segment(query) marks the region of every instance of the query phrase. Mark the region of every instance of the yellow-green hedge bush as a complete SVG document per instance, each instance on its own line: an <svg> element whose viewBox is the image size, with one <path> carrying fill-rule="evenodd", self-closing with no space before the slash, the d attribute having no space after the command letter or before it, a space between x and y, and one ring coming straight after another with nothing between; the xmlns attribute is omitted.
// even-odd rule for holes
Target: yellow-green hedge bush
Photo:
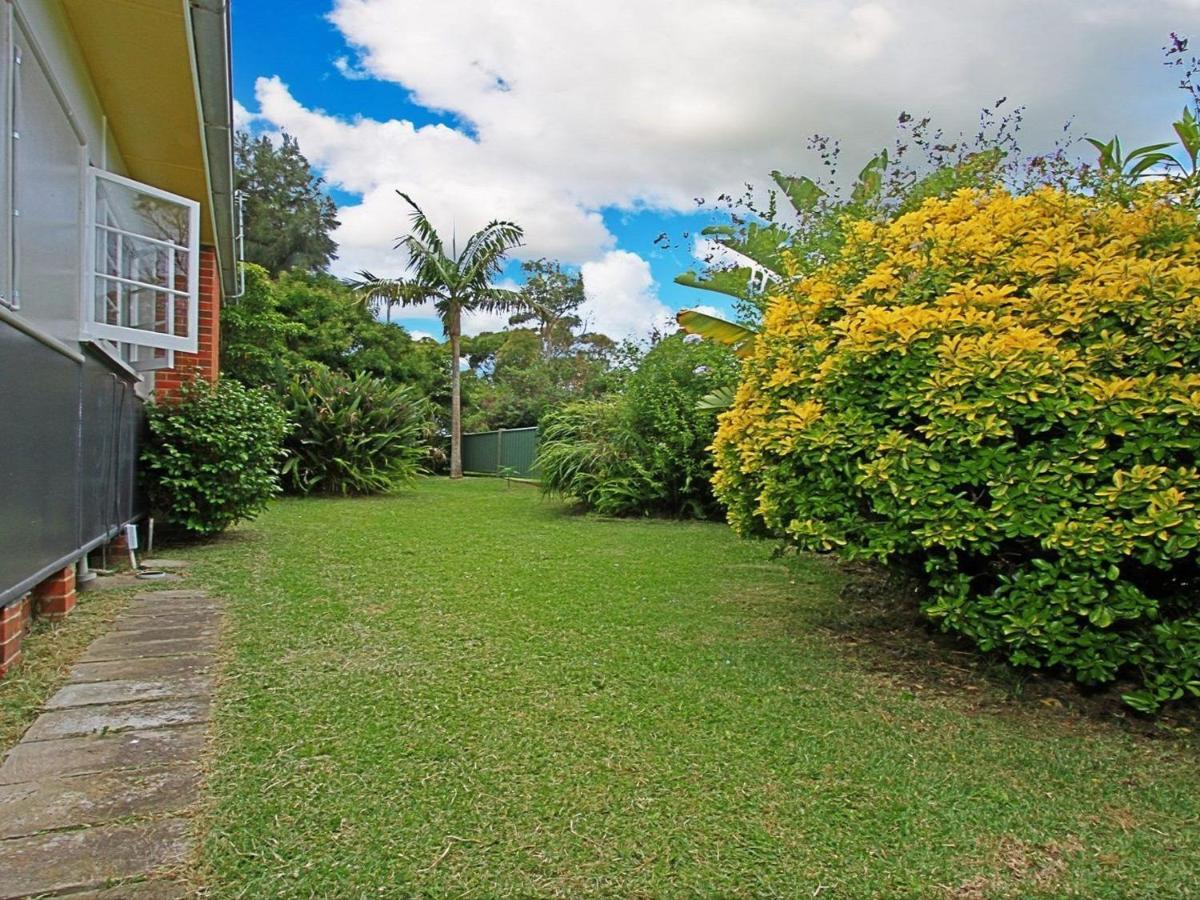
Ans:
<svg viewBox="0 0 1200 900"><path fill-rule="evenodd" d="M1196 212L1160 186L1141 188L1131 203L1046 189L1027 196L964 190L885 223L853 222L840 257L773 299L733 408L723 415L716 440L716 489L738 531L774 534L804 548L923 565L932 585L924 610L933 620L1020 665L1063 667L1088 684L1130 676L1141 682L1126 698L1145 711L1200 690L1200 471L1200 232Z"/></svg>

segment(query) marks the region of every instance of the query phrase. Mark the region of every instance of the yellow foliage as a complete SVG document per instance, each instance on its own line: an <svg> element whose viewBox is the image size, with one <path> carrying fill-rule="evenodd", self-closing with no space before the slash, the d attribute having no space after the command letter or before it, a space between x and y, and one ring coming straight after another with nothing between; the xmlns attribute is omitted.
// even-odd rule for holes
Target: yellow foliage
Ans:
<svg viewBox="0 0 1200 900"><path fill-rule="evenodd" d="M832 261L772 296L733 407L721 416L714 443L716 491L739 532L772 534L808 550L835 550L848 556L922 561L934 587L925 612L984 646L1007 648L1015 663L1067 665L1084 681L1106 681L1136 665L1148 672L1186 642L1197 648L1187 664L1163 663L1156 684L1200 692L1200 575L1200 518L1200 226L1196 210L1169 193L1169 184L1150 184L1125 201L1046 188L1020 196L1001 191L961 190L887 221L845 221L845 244Z"/></svg>

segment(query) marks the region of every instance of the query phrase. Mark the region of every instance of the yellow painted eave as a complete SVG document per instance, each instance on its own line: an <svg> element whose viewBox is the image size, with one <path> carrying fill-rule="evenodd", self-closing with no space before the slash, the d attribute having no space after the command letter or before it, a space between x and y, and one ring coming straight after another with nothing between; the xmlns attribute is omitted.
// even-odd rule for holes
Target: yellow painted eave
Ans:
<svg viewBox="0 0 1200 900"><path fill-rule="evenodd" d="M108 122L108 128L122 156L129 177L197 201L204 204L202 241L212 242L212 229L200 117L184 0L61 0Z"/></svg>

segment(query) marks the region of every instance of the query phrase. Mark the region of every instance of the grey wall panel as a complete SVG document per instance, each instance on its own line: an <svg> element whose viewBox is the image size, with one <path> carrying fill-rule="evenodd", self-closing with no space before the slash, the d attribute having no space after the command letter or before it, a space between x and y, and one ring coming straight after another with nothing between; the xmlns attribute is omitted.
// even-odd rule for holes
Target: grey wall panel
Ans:
<svg viewBox="0 0 1200 900"><path fill-rule="evenodd" d="M5 324L0 322L0 547L0 594L78 547L79 500L76 471L80 385L80 365Z"/></svg>
<svg viewBox="0 0 1200 900"><path fill-rule="evenodd" d="M137 439L141 418L141 405L129 380L114 373L107 365L89 356L82 371L82 434L80 468L81 511L79 545L84 546L105 535L133 517L133 494Z"/></svg>
<svg viewBox="0 0 1200 900"><path fill-rule="evenodd" d="M135 396L132 378L90 353L81 364L0 321L0 542L0 606L27 591L30 581L48 568L71 560L143 512L136 493L136 465L144 414L142 402Z"/></svg>
<svg viewBox="0 0 1200 900"><path fill-rule="evenodd" d="M130 383L125 408L119 412L117 420L120 425L119 438L119 471L121 478L119 483L121 519L121 524L147 514L147 507L139 485L138 472L138 461L145 425L145 405L143 400L135 395L134 388Z"/></svg>
<svg viewBox="0 0 1200 900"><path fill-rule="evenodd" d="M112 396L116 388L115 377L90 358L83 367L82 379L81 427L82 431L80 477L81 510L79 543L86 543L90 536L100 533L115 511L104 507L112 505L105 502L116 477L116 460L113 455L111 441L103 440L112 427Z"/></svg>
<svg viewBox="0 0 1200 900"><path fill-rule="evenodd" d="M16 223L15 277L22 315L51 335L71 345L78 339L80 314L79 292L82 251L83 149L43 69L28 45L28 40L18 29L17 42L21 50L14 130L21 136L13 142L14 208L20 211Z"/></svg>

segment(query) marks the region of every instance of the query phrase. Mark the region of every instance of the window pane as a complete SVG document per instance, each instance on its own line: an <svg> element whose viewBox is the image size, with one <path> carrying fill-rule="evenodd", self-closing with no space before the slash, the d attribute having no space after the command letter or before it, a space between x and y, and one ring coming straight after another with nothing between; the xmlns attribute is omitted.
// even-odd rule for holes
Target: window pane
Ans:
<svg viewBox="0 0 1200 900"><path fill-rule="evenodd" d="M187 292L189 289L190 255L188 250L178 249L174 251L175 257L175 268L174 272L175 280L174 288L179 291Z"/></svg>
<svg viewBox="0 0 1200 900"><path fill-rule="evenodd" d="M97 178L96 221L98 225L106 225L147 237L169 242L185 247L189 246L189 209L184 205L139 191L128 186L103 178Z"/></svg>
<svg viewBox="0 0 1200 900"><path fill-rule="evenodd" d="M181 262L186 267L187 251L179 251L168 245L97 227L97 274L113 276L158 286L168 287L187 292L187 273L184 267L181 285L178 267ZM176 271L170 270L174 263Z"/></svg>
<svg viewBox="0 0 1200 900"><path fill-rule="evenodd" d="M169 287L173 287L170 270L171 258L169 251L160 246L152 245L138 246L137 242L130 240L127 244L124 262L129 273L125 276L134 280Z"/></svg>
<svg viewBox="0 0 1200 900"><path fill-rule="evenodd" d="M103 324L180 337L188 337L188 322L189 298L162 290L130 284L99 276L95 280L94 303L95 321Z"/></svg>
<svg viewBox="0 0 1200 900"><path fill-rule="evenodd" d="M169 333L170 311L169 295L163 292L142 288L129 288L131 313L135 318L129 325L159 333Z"/></svg>
<svg viewBox="0 0 1200 900"><path fill-rule="evenodd" d="M121 283L96 279L93 316L95 322L108 325L119 326L123 324L122 313L125 303Z"/></svg>
<svg viewBox="0 0 1200 900"><path fill-rule="evenodd" d="M93 240L92 335L165 351L196 352L197 308L195 297L198 256L197 202L161 192L97 169L91 169L95 205L91 228Z"/></svg>

